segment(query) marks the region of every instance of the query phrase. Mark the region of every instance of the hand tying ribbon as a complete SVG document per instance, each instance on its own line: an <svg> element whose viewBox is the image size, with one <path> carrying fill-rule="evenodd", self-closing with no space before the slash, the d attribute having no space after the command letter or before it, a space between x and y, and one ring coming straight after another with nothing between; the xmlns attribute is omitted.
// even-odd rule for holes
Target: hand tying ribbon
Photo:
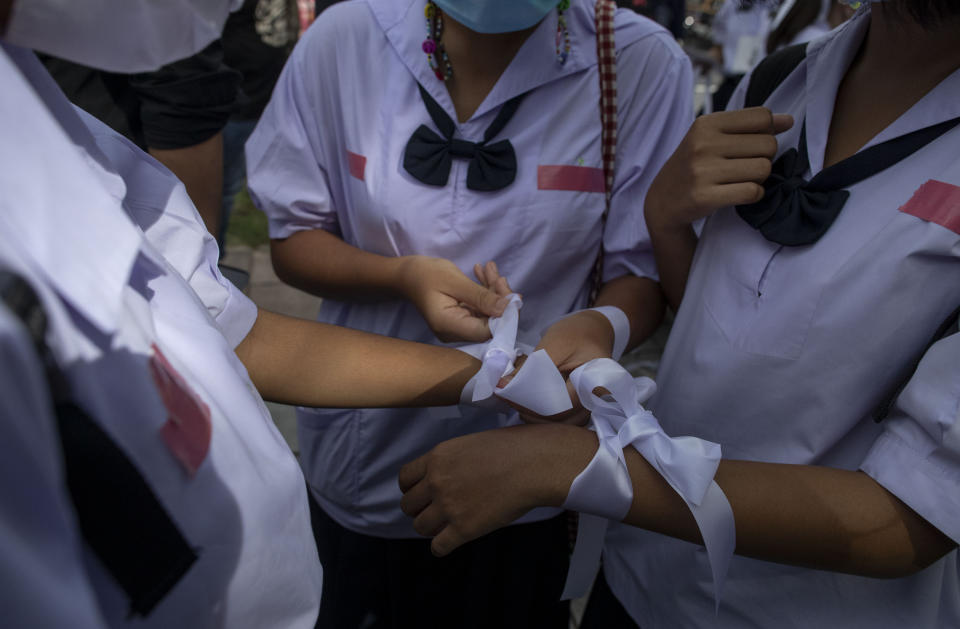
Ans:
<svg viewBox="0 0 960 629"><path fill-rule="evenodd" d="M580 596L585 592L597 571L607 519L622 520L628 512L633 499L632 485L623 452L624 448L632 445L683 499L692 513L701 532L711 565L716 604L719 608L720 593L735 546L735 530L732 510L723 492L713 479L721 458L720 445L692 437L670 437L665 434L656 418L641 405L655 392L655 384L648 378L635 379L621 366L611 359L596 359L572 371L570 378L584 407L591 411L593 428L597 433L599 444L596 456L573 481L564 508L602 515L581 515L578 537L564 592L564 598ZM599 387L609 391L609 396L599 397L593 391Z"/></svg>
<svg viewBox="0 0 960 629"><path fill-rule="evenodd" d="M524 350L529 351L529 347L524 345L518 346L516 341L519 319L519 311L522 306L522 300L517 294L511 294L507 305L500 317L491 317L488 323L492 336L488 342L458 347L463 351L482 361L481 368L468 382L461 394L461 403L474 404L483 402L492 398L496 386L500 379L514 369L514 362L519 352Z"/></svg>

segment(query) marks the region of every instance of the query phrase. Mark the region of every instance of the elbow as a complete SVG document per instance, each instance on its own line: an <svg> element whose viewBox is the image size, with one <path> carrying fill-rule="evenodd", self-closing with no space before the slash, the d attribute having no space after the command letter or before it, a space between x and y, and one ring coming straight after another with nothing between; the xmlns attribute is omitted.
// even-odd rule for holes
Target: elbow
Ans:
<svg viewBox="0 0 960 629"><path fill-rule="evenodd" d="M925 570L942 559L946 555L957 548L957 544L952 540L938 531L928 532L926 539L913 539L914 544L909 544L900 549L888 548L886 552L877 553L863 562L865 569L861 571L853 571L865 576L881 579L898 579L912 576Z"/></svg>
<svg viewBox="0 0 960 629"><path fill-rule="evenodd" d="M299 247L289 239L270 239L270 247L271 263L275 274L284 283L295 288L316 294L315 287L311 286L307 278L308 274L303 267L304 265Z"/></svg>

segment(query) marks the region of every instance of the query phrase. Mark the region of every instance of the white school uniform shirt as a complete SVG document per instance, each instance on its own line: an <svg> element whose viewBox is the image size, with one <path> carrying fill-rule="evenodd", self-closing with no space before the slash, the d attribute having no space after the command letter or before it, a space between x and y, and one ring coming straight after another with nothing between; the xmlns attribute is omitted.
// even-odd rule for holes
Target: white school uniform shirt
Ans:
<svg viewBox="0 0 960 629"><path fill-rule="evenodd" d="M724 458L860 469L956 542L960 535L960 334L945 337L929 350L887 419L877 424L872 411L893 390L960 298L960 127L956 127L905 160L849 188L851 195L829 231L813 245L786 248L766 240L728 207L709 217L698 247L684 297L666 348L651 408L669 434L698 436L722 444ZM955 550L916 575L897 579L872 579L733 557L717 617L706 553L696 545L619 524L611 527L605 548L605 574L615 594L643 629L683 627L863 629L960 626L960 561ZM811 43L806 58L767 100L768 108L794 115L795 127L778 137L781 152L797 145L802 121L806 118L811 175L820 171L837 88L867 31L868 10L826 38ZM960 71L955 71L866 146L960 115ZM746 79L732 99L732 107L742 106Z"/></svg>
<svg viewBox="0 0 960 629"><path fill-rule="evenodd" d="M590 274L600 242L603 206L599 100L593 1L575 0L566 14L572 50L563 67L555 57L556 11L550 13L529 37L483 103L466 123L456 123L458 137L478 141L506 101L519 94L528 93L497 139L508 138L517 152L517 180L498 192L476 192L465 188L467 161L454 160L446 186L433 188L414 179L402 167L404 147L419 124L434 128L417 89L418 81L455 121L456 117L448 92L430 69L421 47L425 35L424 0L375 0L338 4L324 12L298 44L247 147L248 184L254 201L269 217L271 238L282 239L302 230L326 229L362 250L388 256L420 254L450 259L472 279L473 264L494 260L524 301L518 339L535 346L544 327L562 315L586 305ZM313 494L327 513L348 529L382 537L416 537L411 520L399 510L398 468L443 440L516 422L516 417L470 408L447 407L438 409L302 410L298 413L301 456ZM605 280L627 274L657 277L642 213L644 195L657 171L686 132L692 117L690 64L666 30L630 11L617 11L615 20L618 66L620 146L612 206L602 241L606 250ZM319 320L415 341L439 343L415 307L408 302L350 303L324 299ZM556 510L534 510L525 519L542 519Z"/></svg>
<svg viewBox="0 0 960 629"><path fill-rule="evenodd" d="M771 21L769 4L760 0L744 10L739 10L740 0L725 0L713 19L711 36L714 42L722 48L723 60L723 72L727 77L747 73L765 56L764 46L770 29Z"/></svg>
<svg viewBox="0 0 960 629"><path fill-rule="evenodd" d="M146 618L132 616L122 590L83 542L65 486L59 441L43 374L23 325L5 308L0 308L0 389L5 401L0 407L2 491L0 495L0 606L10 627L313 627L318 609L321 571L312 537L302 475L233 350L253 326L257 308L216 271L217 250L180 183L167 169L91 118L80 119L29 50L4 46L0 54L0 188L0 266L23 276L38 293L49 320L48 344L70 383L74 399L132 460L199 558ZM161 439L160 430L169 416L147 368L155 345L209 408L213 435L205 458L192 478Z"/></svg>

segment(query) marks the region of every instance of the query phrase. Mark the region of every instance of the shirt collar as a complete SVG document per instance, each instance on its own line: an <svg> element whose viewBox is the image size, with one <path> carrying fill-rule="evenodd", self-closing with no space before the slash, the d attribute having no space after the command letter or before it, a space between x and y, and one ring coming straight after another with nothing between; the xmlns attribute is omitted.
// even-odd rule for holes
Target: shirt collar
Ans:
<svg viewBox="0 0 960 629"><path fill-rule="evenodd" d="M870 8L863 8L845 24L829 35L810 43L807 53L807 64L806 88L808 96L805 107L806 129L810 170L813 175L822 170L826 143L837 93L840 84L868 32L870 20ZM897 119L864 145L861 150L899 136L955 117L960 116L960 100L952 96L960 92L960 69L951 74Z"/></svg>
<svg viewBox="0 0 960 629"><path fill-rule="evenodd" d="M571 51L564 65L560 65L556 58L555 41L558 17L554 8L527 39L486 98L472 115L471 121L498 107L515 96L595 65L597 60L593 34L595 30L592 6L585 0L575 0L566 13ZM425 0L369 0L370 7L390 43L407 69L413 76L448 113L456 121L453 105L446 88L434 75L421 48L427 30L424 13Z"/></svg>
<svg viewBox="0 0 960 629"><path fill-rule="evenodd" d="M103 157L89 132L54 81L30 51L3 44L3 50L22 76L4 80L5 88L17 96L28 119L32 137L50 157L48 171L41 173L25 169L22 194L11 191L14 197L25 202L26 207L13 206L3 216L8 237L15 235L17 247L65 300L102 332L111 333L117 329L123 306L123 293L143 241L143 235L129 220L121 207L126 188L121 178L105 169L97 160ZM28 187L43 186L43 194L31 194ZM12 84L18 79L27 79L19 90ZM27 119L15 123L27 125Z"/></svg>

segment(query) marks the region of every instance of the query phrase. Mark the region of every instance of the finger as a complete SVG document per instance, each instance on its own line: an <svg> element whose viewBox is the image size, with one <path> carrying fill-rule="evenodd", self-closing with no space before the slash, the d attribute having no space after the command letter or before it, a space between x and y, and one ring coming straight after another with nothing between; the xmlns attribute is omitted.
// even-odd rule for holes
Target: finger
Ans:
<svg viewBox="0 0 960 629"><path fill-rule="evenodd" d="M504 388L515 376L523 366L528 358L526 354L519 354L514 361L514 369L506 375L500 378L495 388Z"/></svg>
<svg viewBox="0 0 960 629"><path fill-rule="evenodd" d="M716 125L717 129L725 133L754 133L769 132L773 127L773 115L770 110L764 107L753 107L745 109L722 112L710 114L712 123Z"/></svg>
<svg viewBox="0 0 960 629"><path fill-rule="evenodd" d="M431 551L434 556L439 557L444 557L457 548L469 540L465 538L460 534L451 526L447 526L437 533L431 543Z"/></svg>
<svg viewBox="0 0 960 629"><path fill-rule="evenodd" d="M495 282L493 286L494 289L497 294L503 296L511 294L513 292L506 278L501 276Z"/></svg>
<svg viewBox="0 0 960 629"><path fill-rule="evenodd" d="M717 184L733 184L745 182L763 183L769 176L771 171L771 163L769 159L763 158L749 158L745 159L733 159L719 160L715 166L714 179Z"/></svg>
<svg viewBox="0 0 960 629"><path fill-rule="evenodd" d="M465 341L478 343L488 340L492 337L488 323L488 317L478 317L463 311L463 316L432 327L438 339L443 342L456 342Z"/></svg>
<svg viewBox="0 0 960 629"><path fill-rule="evenodd" d="M421 511L414 520L413 527L416 532L424 536L431 537L439 533L447 525L447 520L445 516L436 505L431 505Z"/></svg>
<svg viewBox="0 0 960 629"><path fill-rule="evenodd" d="M484 267L478 263L476 263L473 268L475 276L480 283L484 286L488 288L490 287L490 283L487 279L485 273Z"/></svg>
<svg viewBox="0 0 960 629"><path fill-rule="evenodd" d="M754 134L723 134L715 153L726 158L747 158L760 157L770 159L775 158L778 148L777 139L771 133L758 133Z"/></svg>
<svg viewBox="0 0 960 629"><path fill-rule="evenodd" d="M503 312L510 300L505 296L498 295L495 291L489 289L479 284L466 280L463 285L455 289L457 294L450 293L457 300L465 303L475 310L488 316L500 316Z"/></svg>
<svg viewBox="0 0 960 629"><path fill-rule="evenodd" d="M710 192L711 199L715 201L718 207L755 203L763 198L765 191L762 185L751 182L745 182L743 183L736 183L719 185L712 188Z"/></svg>
<svg viewBox="0 0 960 629"><path fill-rule="evenodd" d="M421 482L416 484L402 495L400 502L401 510L407 515L415 518L426 508L431 504L432 498L428 483Z"/></svg>
<svg viewBox="0 0 960 629"><path fill-rule="evenodd" d="M487 262L486 267L486 271L488 276L492 281L497 278L501 277L498 267L495 262L491 260Z"/></svg>
<svg viewBox="0 0 960 629"><path fill-rule="evenodd" d="M398 477L398 483L401 491L406 493L426 475L427 465L425 456L422 456L404 465L400 470Z"/></svg>
<svg viewBox="0 0 960 629"><path fill-rule="evenodd" d="M772 127L771 132L775 134L781 133L791 128L794 124L794 117L788 114L773 114L772 119Z"/></svg>

